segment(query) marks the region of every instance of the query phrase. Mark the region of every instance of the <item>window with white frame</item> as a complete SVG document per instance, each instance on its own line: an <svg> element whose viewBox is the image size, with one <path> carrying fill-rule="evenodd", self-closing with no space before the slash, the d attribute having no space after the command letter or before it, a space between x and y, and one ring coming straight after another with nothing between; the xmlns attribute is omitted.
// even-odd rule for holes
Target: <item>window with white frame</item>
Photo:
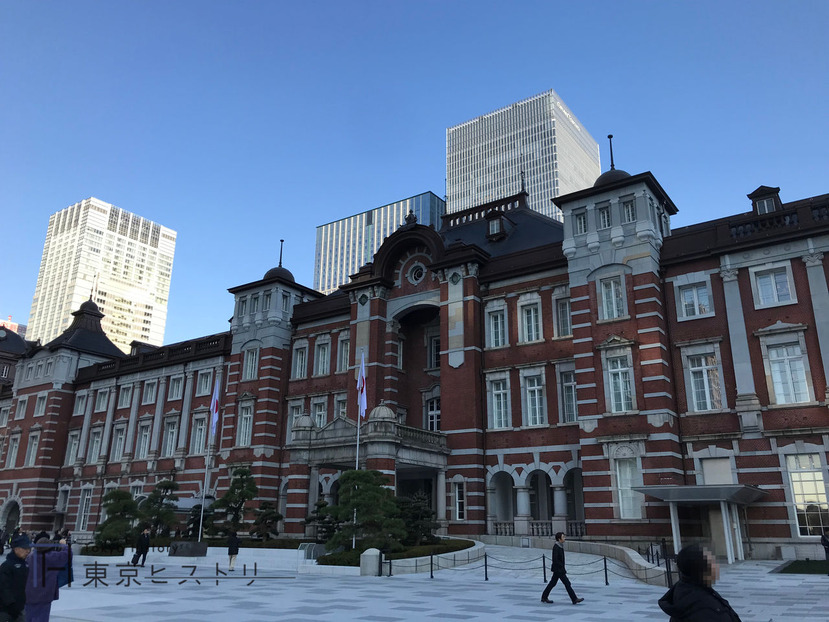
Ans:
<svg viewBox="0 0 829 622"><path fill-rule="evenodd" d="M65 465L70 466L74 465L77 460L80 440L80 431L76 430L69 432L67 439L67 445Z"/></svg>
<svg viewBox="0 0 829 622"><path fill-rule="evenodd" d="M174 401L182 399L184 379L183 376L172 376L169 381L167 401Z"/></svg>
<svg viewBox="0 0 829 622"><path fill-rule="evenodd" d="M61 513L66 513L68 506L68 501L70 490L66 488L58 490L58 495L56 503L56 510Z"/></svg>
<svg viewBox="0 0 829 622"><path fill-rule="evenodd" d="M38 378L42 377L44 365L42 361L37 363L36 368L35 377Z"/></svg>
<svg viewBox="0 0 829 622"><path fill-rule="evenodd" d="M294 346L293 355L292 378L297 379L305 378L307 375L307 345L303 344L298 344Z"/></svg>
<svg viewBox="0 0 829 622"><path fill-rule="evenodd" d="M488 382L489 424L491 429L502 429L511 427L511 420L509 390L509 380L507 375L503 374L496 377L489 377Z"/></svg>
<svg viewBox="0 0 829 622"><path fill-rule="evenodd" d="M282 312L287 315L291 309L291 295L288 293L282 293Z"/></svg>
<svg viewBox="0 0 829 622"><path fill-rule="evenodd" d="M252 438L253 410L253 405L250 403L242 403L239 407L239 412L237 426L237 434L236 445L241 447L250 446Z"/></svg>
<svg viewBox="0 0 829 622"><path fill-rule="evenodd" d="M290 404L289 405L289 420L290 424L288 432L288 439L290 440L292 437L292 431L298 419L302 416L303 412L303 402L295 402Z"/></svg>
<svg viewBox="0 0 829 622"><path fill-rule="evenodd" d="M607 320L620 318L626 316L625 300L622 275L601 279L599 285L599 293L601 297L601 301L602 319Z"/></svg>
<svg viewBox="0 0 829 622"><path fill-rule="evenodd" d="M563 423L571 423L576 421L578 417L577 394L577 385L574 364L559 365L559 394L561 414L561 419Z"/></svg>
<svg viewBox="0 0 829 622"><path fill-rule="evenodd" d="M25 418L28 403L28 399L27 395L22 397L18 397L17 403L15 407L15 420L19 420Z"/></svg>
<svg viewBox="0 0 829 622"><path fill-rule="evenodd" d="M337 366L337 372L344 372L348 370L350 357L350 340L348 337L340 336L338 343Z"/></svg>
<svg viewBox="0 0 829 622"><path fill-rule="evenodd" d="M38 446L39 446L40 432L31 432L28 437L27 449L25 459L24 466L29 467L34 466L37 454Z"/></svg>
<svg viewBox="0 0 829 622"><path fill-rule="evenodd" d="M636 208L634 199L622 199L622 215L623 223L630 223L636 221Z"/></svg>
<svg viewBox="0 0 829 622"><path fill-rule="evenodd" d="M52 373L54 361L50 359L46 361L44 376L48 376Z"/></svg>
<svg viewBox="0 0 829 622"><path fill-rule="evenodd" d="M607 394L607 406L612 413L628 412L634 410L632 387L633 382L631 357L628 351L615 349L605 352L605 370Z"/></svg>
<svg viewBox="0 0 829 622"><path fill-rule="evenodd" d="M821 462L820 455L816 453L792 454L786 457L799 536L814 536L823 535L829 527L829 503L827 499L826 484L824 478L824 468Z"/></svg>
<svg viewBox="0 0 829 622"><path fill-rule="evenodd" d="M461 481L462 482L453 482L454 494L454 516L455 520L460 521L466 520L466 499L465 482Z"/></svg>
<svg viewBox="0 0 829 622"><path fill-rule="evenodd" d="M79 415L84 414L86 408L87 400L87 393L80 393L75 396L75 399L73 411L73 415Z"/></svg>
<svg viewBox="0 0 829 622"><path fill-rule="evenodd" d="M19 450L20 436L16 435L9 438L9 446L8 451L6 457L6 468L15 468L17 460L18 450Z"/></svg>
<svg viewBox="0 0 829 622"><path fill-rule="evenodd" d="M587 224L587 216L585 211L574 212L574 234L577 235L586 234L588 229Z"/></svg>
<svg viewBox="0 0 829 622"><path fill-rule="evenodd" d="M537 426L546 424L546 416L544 382L543 369L526 369L521 371L521 378L522 398L524 409L524 425L531 426Z"/></svg>
<svg viewBox="0 0 829 622"><path fill-rule="evenodd" d="M146 459L148 455L150 443L150 433L152 424L149 422L139 424L138 429L135 455L136 459Z"/></svg>
<svg viewBox="0 0 829 622"><path fill-rule="evenodd" d="M773 198L766 198L764 199L760 199L755 202L758 214L764 214L771 213L775 211L775 202Z"/></svg>
<svg viewBox="0 0 829 622"><path fill-rule="evenodd" d="M10 370L10 365L6 363L2 363L1 365L0 363L0 378L8 378Z"/></svg>
<svg viewBox="0 0 829 622"><path fill-rule="evenodd" d="M440 369L440 359L441 343L439 334L433 334L428 336L427 367L431 369Z"/></svg>
<svg viewBox="0 0 829 622"><path fill-rule="evenodd" d="M343 419L347 417L347 395L337 395L335 399L334 413L336 418L343 418Z"/></svg>
<svg viewBox="0 0 829 622"><path fill-rule="evenodd" d="M396 365L398 369L403 369L404 357L403 359L404 349L404 338L397 338L397 350Z"/></svg>
<svg viewBox="0 0 829 622"><path fill-rule="evenodd" d="M29 364L26 369L25 376L25 380L30 380L32 376L34 371L34 368L33 364Z"/></svg>
<svg viewBox="0 0 829 622"><path fill-rule="evenodd" d="M238 302L238 316L240 317L246 315L247 311L247 298L240 298Z"/></svg>
<svg viewBox="0 0 829 622"><path fill-rule="evenodd" d="M45 415L47 402L47 395L38 395L36 399L34 414L34 416L41 416Z"/></svg>
<svg viewBox="0 0 829 622"><path fill-rule="evenodd" d="M771 307L795 303L797 302L790 262L785 262L750 268L752 288L756 308Z"/></svg>
<svg viewBox="0 0 829 622"><path fill-rule="evenodd" d="M207 433L207 418L203 416L193 418L191 435L190 454L197 455L205 453Z"/></svg>
<svg viewBox="0 0 829 622"><path fill-rule="evenodd" d="M243 373L242 380L253 380L258 378L259 356L259 347L251 347L244 350Z"/></svg>
<svg viewBox="0 0 829 622"><path fill-rule="evenodd" d="M94 410L96 412L101 412L106 411L109 395L109 389L99 389L96 394Z"/></svg>
<svg viewBox="0 0 829 622"><path fill-rule="evenodd" d="M255 314L259 312L259 303L260 301L259 296L252 296L251 301L251 314Z"/></svg>
<svg viewBox="0 0 829 622"><path fill-rule="evenodd" d="M91 507L92 497L92 489L87 487L81 489L80 496L77 522L76 523L76 531L84 531L87 529Z"/></svg>
<svg viewBox="0 0 829 622"><path fill-rule="evenodd" d="M133 389L132 385L125 385L120 387L119 394L118 404L118 408L126 408L130 406L132 398L132 393Z"/></svg>
<svg viewBox="0 0 829 622"><path fill-rule="evenodd" d="M487 301L485 308L486 310L486 341L487 347L494 348L508 346L507 317L506 301L502 299Z"/></svg>
<svg viewBox="0 0 829 622"><path fill-rule="evenodd" d="M711 314L711 308L709 302L708 288L706 283L695 283L690 285L680 286L679 290L680 310L681 316L687 318L693 317L706 316Z"/></svg>
<svg viewBox="0 0 829 622"><path fill-rule="evenodd" d="M10 411L10 407L4 407L0 409L0 427L5 427L8 423Z"/></svg>
<svg viewBox="0 0 829 622"><path fill-rule="evenodd" d="M719 359L719 345L709 343L683 348L682 353L683 361L686 369L685 374L686 387L688 387L688 407L690 411L699 412L723 409L724 404L722 389L722 371Z"/></svg>
<svg viewBox="0 0 829 622"><path fill-rule="evenodd" d="M126 430L125 426L121 425L114 428L113 433L111 453L111 461L116 462L120 461L123 457L125 444Z"/></svg>
<svg viewBox="0 0 829 622"><path fill-rule="evenodd" d="M570 297L559 297L554 299L554 308L555 314L554 318L556 337L568 337L572 336L571 313Z"/></svg>
<svg viewBox="0 0 829 622"><path fill-rule="evenodd" d="M164 429L162 443L162 451L161 453L162 457L173 457L176 447L178 423L174 420L167 420L164 424Z"/></svg>
<svg viewBox="0 0 829 622"><path fill-rule="evenodd" d="M142 400L142 404L151 404L155 402L157 393L158 381L154 380L149 380L144 382Z"/></svg>
<svg viewBox="0 0 829 622"><path fill-rule="evenodd" d="M804 364L804 356L799 343L788 343L768 347L768 357L774 393L775 403L780 404L788 404L809 402L810 398Z"/></svg>
<svg viewBox="0 0 829 622"><path fill-rule="evenodd" d="M312 401L312 409L314 422L316 426L320 428L326 426L327 414L326 410L327 403L323 400Z"/></svg>
<svg viewBox="0 0 829 622"><path fill-rule="evenodd" d="M143 495L143 484L130 484L130 494L134 500Z"/></svg>
<svg viewBox="0 0 829 622"><path fill-rule="evenodd" d="M211 394L211 390L213 371L209 369L207 370L200 370L197 375L196 394L197 397L209 395Z"/></svg>
<svg viewBox="0 0 829 622"><path fill-rule="evenodd" d="M426 401L426 418L427 430L432 431L440 431L441 427L440 425L441 413L441 400L439 395Z"/></svg>
<svg viewBox="0 0 829 622"><path fill-rule="evenodd" d="M100 428L96 428L91 431L88 450L87 463L94 463L99 460L102 440L102 431Z"/></svg>
<svg viewBox="0 0 829 622"><path fill-rule="evenodd" d="M541 303L539 294L532 293L523 295L519 298L518 305L518 310L520 325L520 342L525 343L534 342L543 339L541 323Z"/></svg>
<svg viewBox="0 0 829 622"><path fill-rule="evenodd" d="M638 459L635 457L618 457L614 460L619 508L619 517L622 519L638 519L642 518L641 494L633 490L633 487L639 485L639 474Z"/></svg>
<svg viewBox="0 0 829 622"><path fill-rule="evenodd" d="M597 208L598 225L598 229L606 229L611 227L611 215L609 206L602 206Z"/></svg>
<svg viewBox="0 0 829 622"><path fill-rule="evenodd" d="M314 375L319 376L328 375L330 367L329 353L330 349L330 341L318 341L315 343L314 362Z"/></svg>

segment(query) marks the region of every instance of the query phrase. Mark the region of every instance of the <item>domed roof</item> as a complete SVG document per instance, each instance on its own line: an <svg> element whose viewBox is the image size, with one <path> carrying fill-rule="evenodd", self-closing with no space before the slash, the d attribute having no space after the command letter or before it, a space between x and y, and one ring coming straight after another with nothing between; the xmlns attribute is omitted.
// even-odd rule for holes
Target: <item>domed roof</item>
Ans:
<svg viewBox="0 0 829 622"><path fill-rule="evenodd" d="M26 342L19 334L7 328L0 327L0 352L11 354L22 354L26 352L28 348Z"/></svg>
<svg viewBox="0 0 829 622"><path fill-rule="evenodd" d="M100 313L100 310L96 303L95 303L91 298L81 304L79 309L80 311Z"/></svg>
<svg viewBox="0 0 829 622"><path fill-rule="evenodd" d="M392 420L396 420L397 418L393 411L388 407L382 404L372 409L369 415L369 419Z"/></svg>
<svg viewBox="0 0 829 622"><path fill-rule="evenodd" d="M593 187L597 187L610 184L632 176L624 170L612 168L611 169L600 175L596 180Z"/></svg>
<svg viewBox="0 0 829 622"><path fill-rule="evenodd" d="M269 270L265 274L263 279L267 280L275 278L280 278L291 282L295 282L295 278L290 271L283 267L280 265Z"/></svg>

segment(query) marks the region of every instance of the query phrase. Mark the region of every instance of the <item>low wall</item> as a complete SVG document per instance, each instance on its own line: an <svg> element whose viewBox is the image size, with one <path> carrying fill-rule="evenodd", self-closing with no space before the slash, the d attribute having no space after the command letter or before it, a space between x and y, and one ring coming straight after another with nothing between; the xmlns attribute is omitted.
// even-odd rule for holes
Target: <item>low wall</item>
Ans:
<svg viewBox="0 0 829 622"><path fill-rule="evenodd" d="M390 571L392 575L402 574L429 573L432 568L432 558L434 558L434 570L453 568L475 562L483 559L486 549L486 545L476 540L474 546L460 551L431 556L412 558L388 560L384 560L383 572L386 576Z"/></svg>

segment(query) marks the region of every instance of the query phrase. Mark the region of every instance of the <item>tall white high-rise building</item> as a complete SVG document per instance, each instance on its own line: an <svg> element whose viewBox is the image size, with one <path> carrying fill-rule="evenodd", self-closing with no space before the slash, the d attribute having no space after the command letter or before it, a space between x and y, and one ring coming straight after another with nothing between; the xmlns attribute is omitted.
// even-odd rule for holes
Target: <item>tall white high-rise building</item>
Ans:
<svg viewBox="0 0 829 622"><path fill-rule="evenodd" d="M440 228L441 217L445 212L445 202L430 191L370 210L317 227L315 256L314 289L329 294L348 281L350 276L371 260L385 239L406 222L407 215L412 211L419 224Z"/></svg>
<svg viewBox="0 0 829 622"><path fill-rule="evenodd" d="M45 344L57 337L68 327L72 319L71 313L92 296L104 316L102 326L112 342L125 352L129 352L133 340L162 346L166 321L168 299L177 232L95 198L89 198L53 214L50 219L28 325L27 339L39 339Z"/></svg>
<svg viewBox="0 0 829 622"><path fill-rule="evenodd" d="M460 124L446 129L446 157L447 213L453 213L518 193L522 187L522 172L524 177L523 185L529 194L529 206L536 211L560 220L562 212L550 201L554 197L590 187L601 173L599 148L597 143L555 92L551 90Z"/></svg>

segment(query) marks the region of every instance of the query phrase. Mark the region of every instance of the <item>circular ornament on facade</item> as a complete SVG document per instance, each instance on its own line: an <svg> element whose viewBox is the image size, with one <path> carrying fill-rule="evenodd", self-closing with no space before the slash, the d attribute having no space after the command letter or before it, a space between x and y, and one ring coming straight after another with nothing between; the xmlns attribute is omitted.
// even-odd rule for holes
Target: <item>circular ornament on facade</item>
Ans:
<svg viewBox="0 0 829 622"><path fill-rule="evenodd" d="M365 305L368 301L368 297L366 294L362 294L359 299L359 303L362 305Z"/></svg>
<svg viewBox="0 0 829 622"><path fill-rule="evenodd" d="M456 272L455 272L451 275L450 280L453 285L455 285L461 280L461 276Z"/></svg>
<svg viewBox="0 0 829 622"><path fill-rule="evenodd" d="M407 274L407 279L411 284L416 285L423 281L426 273L425 266L418 262L412 265Z"/></svg>

